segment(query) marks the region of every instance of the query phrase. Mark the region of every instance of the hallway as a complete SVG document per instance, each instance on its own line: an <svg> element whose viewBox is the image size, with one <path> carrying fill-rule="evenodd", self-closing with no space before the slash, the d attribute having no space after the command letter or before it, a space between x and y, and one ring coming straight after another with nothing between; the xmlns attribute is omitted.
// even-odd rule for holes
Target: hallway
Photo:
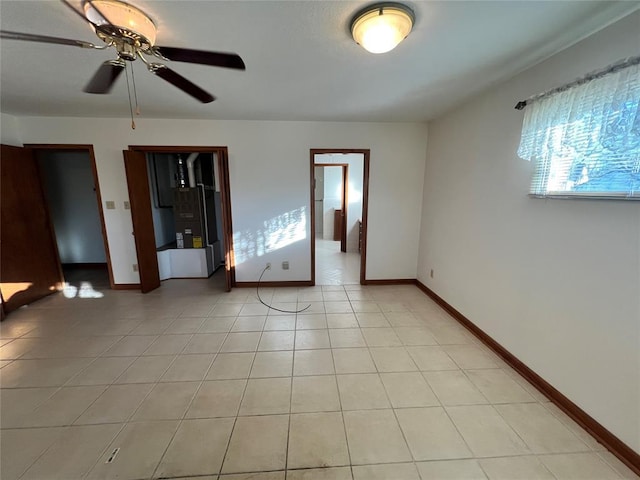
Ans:
<svg viewBox="0 0 640 480"><path fill-rule="evenodd" d="M340 252L340 242L316 238L316 285L351 285L360 283L360 253Z"/></svg>

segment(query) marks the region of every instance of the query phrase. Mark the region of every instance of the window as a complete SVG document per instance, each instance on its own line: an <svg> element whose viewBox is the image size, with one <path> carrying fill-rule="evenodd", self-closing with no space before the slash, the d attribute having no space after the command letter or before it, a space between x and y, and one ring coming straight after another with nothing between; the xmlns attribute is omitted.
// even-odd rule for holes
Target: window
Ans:
<svg viewBox="0 0 640 480"><path fill-rule="evenodd" d="M536 161L530 192L533 196L549 197L579 197L640 199L640 65L637 60L633 65L617 69L606 75L580 81L574 86L530 102L525 112L521 142L517 153L522 159Z"/></svg>

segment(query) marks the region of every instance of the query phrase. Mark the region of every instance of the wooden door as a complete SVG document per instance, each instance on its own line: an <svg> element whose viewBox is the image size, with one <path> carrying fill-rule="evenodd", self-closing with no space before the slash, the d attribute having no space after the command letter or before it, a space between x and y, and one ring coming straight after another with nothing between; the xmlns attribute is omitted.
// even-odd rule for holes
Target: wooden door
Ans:
<svg viewBox="0 0 640 480"><path fill-rule="evenodd" d="M226 290L230 292L235 283L235 261L233 247L233 235L231 209L230 186L229 169L227 152L226 147L217 152L218 170L220 178L215 180L220 183L221 204L223 215L223 248L225 259Z"/></svg>
<svg viewBox="0 0 640 480"><path fill-rule="evenodd" d="M155 240L147 166L146 156L143 152L123 150L133 228L137 255L138 269L140 277L140 284L142 293L146 293L160 287L160 280Z"/></svg>
<svg viewBox="0 0 640 480"><path fill-rule="evenodd" d="M3 301L3 308L7 313L21 306L32 302L57 291L64 281L60 265L57 248L46 204L35 157L31 149L2 145L0 156L0 290Z"/></svg>

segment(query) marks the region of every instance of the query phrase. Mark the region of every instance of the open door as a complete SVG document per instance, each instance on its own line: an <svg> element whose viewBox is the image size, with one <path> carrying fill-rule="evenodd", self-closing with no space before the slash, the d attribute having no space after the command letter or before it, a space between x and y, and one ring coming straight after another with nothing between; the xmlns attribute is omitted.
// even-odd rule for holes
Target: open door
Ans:
<svg viewBox="0 0 640 480"><path fill-rule="evenodd" d="M230 184L228 158L226 149L220 149L217 156L218 168L221 185L220 185L222 209L223 233L223 246L225 258L225 266L226 288L227 292L231 291L232 286L235 285L235 261L233 247L233 235L231 211Z"/></svg>
<svg viewBox="0 0 640 480"><path fill-rule="evenodd" d="M151 198L149 186L146 155L150 153L213 153L216 157L217 166L216 181L219 181L221 206L223 254L225 261L225 270L226 288L228 292L235 284L235 262L233 248L233 236L228 155L226 147L185 146L138 146L132 145L129 150L124 151L125 165L138 262L142 292L148 292L160 286L160 280L154 231Z"/></svg>
<svg viewBox="0 0 640 480"><path fill-rule="evenodd" d="M123 150L133 228L133 234L135 238L140 284L142 293L150 292L160 286L160 277L159 273L155 240L147 167L146 155L140 151Z"/></svg>
<svg viewBox="0 0 640 480"><path fill-rule="evenodd" d="M46 204L35 157L31 149L2 145L0 155L0 224L0 289L3 310L7 313L21 306L32 302L57 291L64 281L58 258L58 253Z"/></svg>

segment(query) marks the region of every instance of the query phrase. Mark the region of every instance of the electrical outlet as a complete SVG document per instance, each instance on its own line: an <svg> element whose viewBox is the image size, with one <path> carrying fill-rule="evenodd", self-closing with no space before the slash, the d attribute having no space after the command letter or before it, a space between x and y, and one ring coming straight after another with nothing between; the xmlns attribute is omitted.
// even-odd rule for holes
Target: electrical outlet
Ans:
<svg viewBox="0 0 640 480"><path fill-rule="evenodd" d="M115 207L115 202L113 201L106 201L106 209L113 210L117 207Z"/></svg>
<svg viewBox="0 0 640 480"><path fill-rule="evenodd" d="M434 271L432 268L430 271L430 278L434 278Z"/></svg>
<svg viewBox="0 0 640 480"><path fill-rule="evenodd" d="M128 201L124 201L124 209L130 210L128 209L130 209L130 202Z"/></svg>
<svg viewBox="0 0 640 480"><path fill-rule="evenodd" d="M269 270L271 269L271 263L266 263L266 269Z"/></svg>
<svg viewBox="0 0 640 480"><path fill-rule="evenodd" d="M134 272L138 272L138 264L133 264L132 267Z"/></svg>
<svg viewBox="0 0 640 480"><path fill-rule="evenodd" d="M288 270L289 268L289 261L283 261L282 264L282 269L284 270Z"/></svg>

